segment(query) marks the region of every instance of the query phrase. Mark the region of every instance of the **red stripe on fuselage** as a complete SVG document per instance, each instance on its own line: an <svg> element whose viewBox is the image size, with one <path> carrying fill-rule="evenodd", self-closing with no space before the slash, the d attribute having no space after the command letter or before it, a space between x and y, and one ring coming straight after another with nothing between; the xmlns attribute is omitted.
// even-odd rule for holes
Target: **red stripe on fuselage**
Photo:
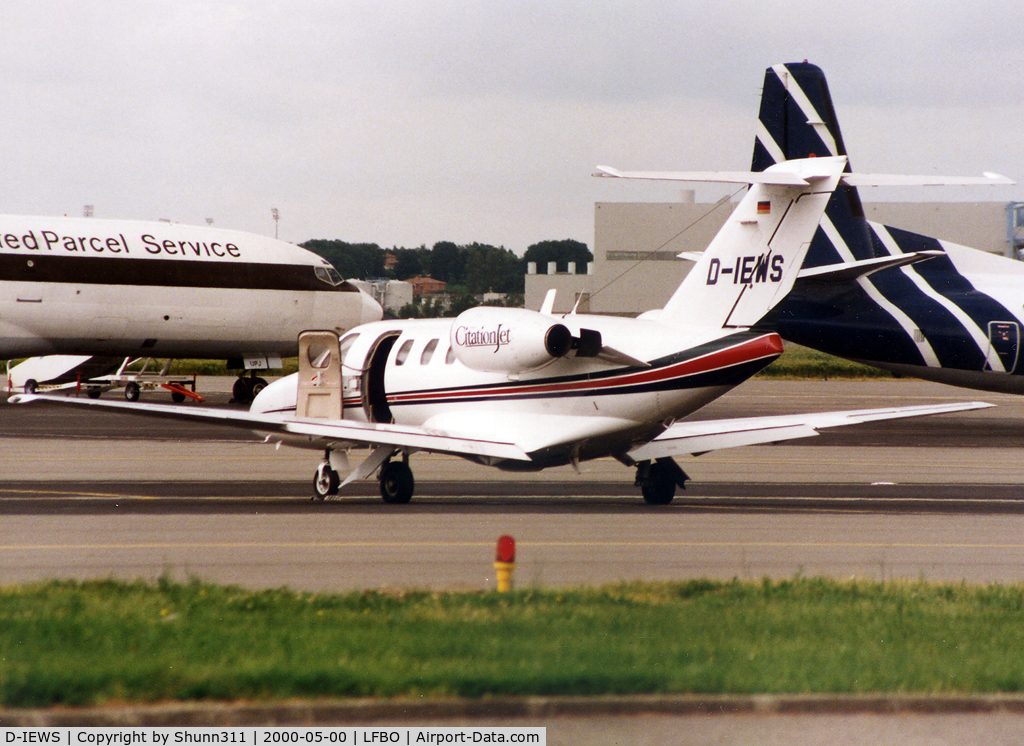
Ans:
<svg viewBox="0 0 1024 746"><path fill-rule="evenodd" d="M403 393L387 393L388 404L407 404L433 402L441 399L452 401L467 398L493 397L512 398L523 396L550 395L589 391L596 392L604 389L639 386L707 373L781 354L783 350L781 338L774 332L747 341L729 346L688 360L656 368L639 370L614 376L568 380L556 380L534 385L526 383L492 384L485 386L455 389L435 389Z"/></svg>

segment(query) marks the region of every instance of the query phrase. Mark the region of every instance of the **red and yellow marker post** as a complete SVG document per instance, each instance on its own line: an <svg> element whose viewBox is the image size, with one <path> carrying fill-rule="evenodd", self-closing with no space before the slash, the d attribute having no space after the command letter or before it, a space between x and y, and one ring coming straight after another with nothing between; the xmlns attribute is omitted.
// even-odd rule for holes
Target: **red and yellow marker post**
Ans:
<svg viewBox="0 0 1024 746"><path fill-rule="evenodd" d="M512 580L512 575L515 565L515 540L511 536L503 535L498 539L496 557L494 564L498 592L507 592L511 590Z"/></svg>

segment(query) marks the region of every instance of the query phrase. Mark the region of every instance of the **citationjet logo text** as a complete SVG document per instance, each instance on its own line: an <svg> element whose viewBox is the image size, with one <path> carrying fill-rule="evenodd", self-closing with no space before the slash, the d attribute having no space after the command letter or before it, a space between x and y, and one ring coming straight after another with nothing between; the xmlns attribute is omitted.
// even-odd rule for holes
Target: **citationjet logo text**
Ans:
<svg viewBox="0 0 1024 746"><path fill-rule="evenodd" d="M465 326L457 326L454 333L455 344L460 347L493 347L496 353L502 346L510 344L511 329L500 324L495 328L472 328Z"/></svg>

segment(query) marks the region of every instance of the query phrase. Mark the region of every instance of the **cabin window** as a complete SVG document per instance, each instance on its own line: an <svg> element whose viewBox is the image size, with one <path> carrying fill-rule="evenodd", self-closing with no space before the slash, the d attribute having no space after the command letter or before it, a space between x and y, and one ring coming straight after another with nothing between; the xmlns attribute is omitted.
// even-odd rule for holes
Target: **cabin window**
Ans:
<svg viewBox="0 0 1024 746"><path fill-rule="evenodd" d="M396 354L395 365L401 366L405 363L409 355L411 349L414 343L414 340L408 338L401 346Z"/></svg>
<svg viewBox="0 0 1024 746"><path fill-rule="evenodd" d="M341 284L345 281L333 266L316 266L315 271L316 277L323 282L332 286L336 286Z"/></svg>
<svg viewBox="0 0 1024 746"><path fill-rule="evenodd" d="M445 359L445 364L453 364L455 361L455 355L453 347L449 347Z"/></svg>
<svg viewBox="0 0 1024 746"><path fill-rule="evenodd" d="M347 353L359 336L359 333L352 333L342 338L340 342L340 354L343 366L345 364L345 360Z"/></svg>
<svg viewBox="0 0 1024 746"><path fill-rule="evenodd" d="M430 361L438 345L439 341L438 339L433 339L428 342L424 348L420 358L420 365L427 365Z"/></svg>

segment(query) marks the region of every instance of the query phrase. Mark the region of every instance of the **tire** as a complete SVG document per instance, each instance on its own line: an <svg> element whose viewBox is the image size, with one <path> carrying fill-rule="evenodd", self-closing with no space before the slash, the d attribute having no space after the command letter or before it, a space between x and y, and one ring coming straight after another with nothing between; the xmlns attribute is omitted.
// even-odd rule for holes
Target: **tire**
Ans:
<svg viewBox="0 0 1024 746"><path fill-rule="evenodd" d="M30 379L25 382L24 387L24 393L29 394L35 394L38 389L38 382L34 379Z"/></svg>
<svg viewBox="0 0 1024 746"><path fill-rule="evenodd" d="M323 462L318 467L315 473L313 481L314 495L316 499L323 500L337 494L340 486L340 477L336 471L332 469L327 462Z"/></svg>
<svg viewBox="0 0 1024 746"><path fill-rule="evenodd" d="M232 389L232 395L234 402L242 404L251 404L253 397L253 384L251 378L239 377L234 383Z"/></svg>
<svg viewBox="0 0 1024 746"><path fill-rule="evenodd" d="M124 395L126 400L130 402L136 402L140 399L141 390L140 386L134 382L130 382L126 385Z"/></svg>
<svg viewBox="0 0 1024 746"><path fill-rule="evenodd" d="M414 490L414 479L411 469L404 461L386 462L381 468L380 479L380 490L384 502L390 504L405 504L411 500Z"/></svg>
<svg viewBox="0 0 1024 746"><path fill-rule="evenodd" d="M667 505L674 499L676 488L676 478L674 472L657 461L651 464L649 476L641 485L642 494L646 503L653 505Z"/></svg>
<svg viewBox="0 0 1024 746"><path fill-rule="evenodd" d="M186 395L178 391L173 391L171 394L171 398L173 402L178 404L183 403L186 399Z"/></svg>

